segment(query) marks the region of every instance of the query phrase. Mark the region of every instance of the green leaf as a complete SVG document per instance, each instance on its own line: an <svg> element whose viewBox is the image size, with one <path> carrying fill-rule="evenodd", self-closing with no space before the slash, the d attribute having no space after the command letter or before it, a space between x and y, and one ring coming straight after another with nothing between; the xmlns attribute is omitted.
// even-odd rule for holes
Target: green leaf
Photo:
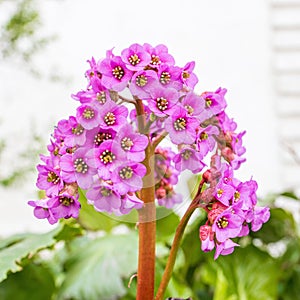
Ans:
<svg viewBox="0 0 300 300"><path fill-rule="evenodd" d="M204 214L198 217L195 221L186 228L186 232L184 234L183 241L181 246L184 252L186 261L186 268L197 265L202 259L203 261L202 255L201 244L199 236L199 230L200 226L204 223Z"/></svg>
<svg viewBox="0 0 300 300"><path fill-rule="evenodd" d="M75 238L83 235L84 233L84 231L82 227L78 223L76 219L71 218L69 219L61 219L60 221L63 226L62 230L57 234L55 238L58 241L62 240L66 242L72 241Z"/></svg>
<svg viewBox="0 0 300 300"><path fill-rule="evenodd" d="M108 235L104 237L86 241L83 239L81 244L70 257L66 265L66 276L59 292L58 299L99 300L97 299L106 300L115 299L126 294L126 289L123 283L123 278L127 278L127 283L130 277L137 269L137 235L132 233L124 235Z"/></svg>
<svg viewBox="0 0 300 300"><path fill-rule="evenodd" d="M157 240L162 241L166 241L167 239L168 238L173 236L175 232L180 220L179 216L175 214L172 210L167 209L163 207L158 207L157 210L157 219L156 226Z"/></svg>
<svg viewBox="0 0 300 300"><path fill-rule="evenodd" d="M296 200L299 200L298 196L292 191L288 191L284 192L278 195L281 196L282 196Z"/></svg>
<svg viewBox="0 0 300 300"><path fill-rule="evenodd" d="M282 299L289 300L296 299L299 297L300 275L300 239L299 238L291 240L286 246L287 248L283 256L279 260L281 265L280 272L280 282L279 291Z"/></svg>
<svg viewBox="0 0 300 300"><path fill-rule="evenodd" d="M49 232L44 234L31 234L17 235L14 237L10 237L6 243L4 239L1 243L2 247L0 251L0 282L7 278L7 272L17 272L22 270L21 262L23 258L34 255L40 250L54 245L56 241L55 236L62 230L63 226L61 225Z"/></svg>
<svg viewBox="0 0 300 300"><path fill-rule="evenodd" d="M96 211L93 206L88 204L85 195L83 191L79 190L79 194L80 196L79 200L81 204L81 207L78 220L81 225L86 229L95 231L99 230L103 230L107 232L110 232L114 226L121 224L108 215Z"/></svg>
<svg viewBox="0 0 300 300"><path fill-rule="evenodd" d="M184 277L182 276L183 274L179 271L174 268L172 275L172 276L166 290L165 294L165 298L166 300L169 296L170 297L176 298L181 297L185 299L194 295L192 291L186 282ZM161 281L163 274L165 266L165 262L164 259L157 259L156 267L155 280L155 292L157 292L157 290Z"/></svg>
<svg viewBox="0 0 300 300"><path fill-rule="evenodd" d="M217 261L209 260L206 266L206 270L202 269L202 274L210 272L215 274L210 275L200 276L198 278L214 280L206 283L215 286L214 300L255 300L259 299L270 300L277 299L277 290L279 274L278 269L278 265L275 260L266 253L253 246L247 246L249 247L236 249L233 254L226 256L220 256Z"/></svg>
<svg viewBox="0 0 300 300"><path fill-rule="evenodd" d="M9 275L7 279L0 283L0 300L26 300L30 299L31 300L52 299L52 296L55 290L55 284L54 279L51 273L48 269L40 265L36 265L32 263L28 265L20 272Z"/></svg>

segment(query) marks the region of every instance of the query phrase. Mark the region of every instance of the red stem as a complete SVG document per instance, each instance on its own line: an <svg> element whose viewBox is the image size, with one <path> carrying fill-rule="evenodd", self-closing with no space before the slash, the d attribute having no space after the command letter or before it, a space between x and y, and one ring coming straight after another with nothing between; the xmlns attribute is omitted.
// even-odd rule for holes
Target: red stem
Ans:
<svg viewBox="0 0 300 300"><path fill-rule="evenodd" d="M145 204L143 208L139 210L139 252L138 263L137 286L137 293L136 300L153 300L154 296L155 263L156 230L156 214L155 201L154 166L154 148L150 142L145 151L145 158L143 163L147 169L147 174L143 178L143 187L140 193L140 197ZM149 134L145 130L146 121L144 107L141 100L135 98L139 130L140 133Z"/></svg>

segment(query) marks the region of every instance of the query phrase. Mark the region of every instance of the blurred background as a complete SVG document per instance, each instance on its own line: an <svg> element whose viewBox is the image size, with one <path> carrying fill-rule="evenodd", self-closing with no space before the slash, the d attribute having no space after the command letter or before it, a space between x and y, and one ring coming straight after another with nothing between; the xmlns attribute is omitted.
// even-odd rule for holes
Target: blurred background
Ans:
<svg viewBox="0 0 300 300"><path fill-rule="evenodd" d="M249 1L227 0L150 1L44 0L0 0L0 237L8 237L13 234L27 232L40 233L54 229L46 221L34 218L32 208L27 205L27 201L38 197L35 183L37 176L35 166L39 161L39 153L45 153L51 132L58 121L75 113L76 102L69 97L86 86L84 73L88 66L87 60L94 56L96 60L105 56L106 50L115 47L115 54L134 43L166 44L179 66L184 66L186 62L195 61L199 82L195 90L200 93L215 90L220 86L227 89L228 114L237 122L239 131L248 131L243 140L247 150L246 155L247 161L238 172L239 179L246 181L252 177L259 183L258 196L272 207L270 222L264 226L262 233L250 237L236 255L214 263L211 256L200 254L200 244L193 242L203 219L192 224L183 244L173 282L169 291L173 295L189 296L192 290L200 299L299 299L300 269L299 207L300 155L300 0L255 0ZM75 285L64 286L61 299L134 299L134 294L128 296L123 285L116 293L117 283L110 278L103 278L103 282L113 282L116 294L124 298L102 296L99 286L99 294L92 294L86 291L80 278ZM158 264L164 265L170 240L175 226L180 220L173 213L166 224L162 219L158 225L158 231L162 236L158 249ZM116 224L100 220L96 225L83 224L89 229L111 232ZM0 285L0 299L17 299L14 294L1 294L10 284L9 280ZM52 296L37 296L31 299L56 299L53 291L60 285L53 282L53 286L45 288ZM78 234L71 225L67 235L61 234L59 240L70 239ZM2 275L1 250L15 242L0 241L0 280ZM133 258L123 257L127 261L133 261L126 276L133 272L136 253L132 252ZM124 247L113 237L109 237L117 248L108 248L107 252ZM256 273L263 263L267 275ZM43 236L41 247L52 245ZM81 271L80 259L76 269L76 257L74 271ZM240 295L236 298L224 297L226 288L228 295ZM60 274L57 267L46 267ZM243 284L246 295L239 294ZM234 286L238 289L232 292L227 286ZM65 261L60 257L59 261L63 267Z"/></svg>

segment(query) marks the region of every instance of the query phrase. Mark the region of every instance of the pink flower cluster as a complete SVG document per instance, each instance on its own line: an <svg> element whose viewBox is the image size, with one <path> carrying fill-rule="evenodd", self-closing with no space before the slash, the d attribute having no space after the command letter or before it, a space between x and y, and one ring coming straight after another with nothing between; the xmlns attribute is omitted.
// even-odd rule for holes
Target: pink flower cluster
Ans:
<svg viewBox="0 0 300 300"><path fill-rule="evenodd" d="M199 206L207 210L208 214L207 224L201 227L200 234L203 250L207 251L217 247L217 255L230 253L235 245L230 238L247 234L248 223L252 223L252 229L257 230L268 218L268 210L256 207L256 182L252 180L243 183L234 178L233 173L245 160L243 156L245 149L242 144L242 138L245 132L236 133L236 123L226 115L225 89L220 88L213 92L195 93L194 89L198 81L194 72L195 62L189 62L183 67L176 66L174 58L170 55L166 46L160 45L154 47L148 44L134 44L117 55L111 50L107 51L106 57L98 61L93 58L88 61L90 66L85 74L88 81L87 87L71 96L79 103L74 115L57 123L49 146L49 155L41 157L42 163L37 166L38 172L37 187L45 191L45 199L28 202L34 209L34 213L37 218L47 218L52 225L62 218L78 217L80 208L78 189L84 190L88 201L97 211L118 214L127 214L133 209L140 209L145 204L139 197L139 192L143 187L143 177L148 174L144 162L146 149L155 147L155 193L158 204L171 208L182 201L181 195L176 193L174 189L181 171L188 170L197 175L203 170L206 189L199 194ZM161 147L160 143L168 135L174 148ZM210 168L204 163L204 158L214 150Z"/></svg>

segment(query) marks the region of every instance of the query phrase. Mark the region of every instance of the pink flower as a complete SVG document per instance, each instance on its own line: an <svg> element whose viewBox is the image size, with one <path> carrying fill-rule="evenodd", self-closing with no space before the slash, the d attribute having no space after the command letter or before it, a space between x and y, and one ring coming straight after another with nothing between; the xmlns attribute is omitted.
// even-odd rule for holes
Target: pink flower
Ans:
<svg viewBox="0 0 300 300"><path fill-rule="evenodd" d="M51 224L55 224L58 221L49 210L48 201L50 199L46 198L44 199L33 201L28 201L28 204L33 207L34 207L34 211L33 212L35 217L39 219L45 219L47 218L49 223Z"/></svg>
<svg viewBox="0 0 300 300"><path fill-rule="evenodd" d="M80 204L78 200L78 194L75 196L71 196L67 193L63 193L58 196L49 199L47 202L48 208L49 206L50 215L52 214L53 218L57 221L58 219L63 218L67 219L71 217L76 218L77 218L79 214Z"/></svg>
<svg viewBox="0 0 300 300"><path fill-rule="evenodd" d="M132 94L133 95L139 97L140 99L149 98L150 94L150 91L156 87L158 83L157 82L157 73L152 70L142 70L137 72L133 75L133 76L129 86L129 89Z"/></svg>
<svg viewBox="0 0 300 300"><path fill-rule="evenodd" d="M199 96L192 92L189 92L184 98L182 101L182 104L185 109L186 109L189 116L196 117L199 121L200 123L204 121L206 119L204 118L203 117L203 112L205 105L205 103L202 97Z"/></svg>
<svg viewBox="0 0 300 300"><path fill-rule="evenodd" d="M233 198L235 190L236 189L232 186L227 184L225 184L221 179L215 188L215 190L214 195L216 199L226 206L228 206L231 204L230 202Z"/></svg>
<svg viewBox="0 0 300 300"><path fill-rule="evenodd" d="M189 147L185 147L181 149L181 151L172 159L175 163L175 168L180 172L187 169L192 171L194 173L198 173L204 168L205 164L201 161L203 157L199 152Z"/></svg>
<svg viewBox="0 0 300 300"><path fill-rule="evenodd" d="M141 45L137 44L133 44L128 48L124 49L121 54L121 57L123 61L128 69L134 71L138 71L143 70L145 66L146 66L150 63L151 59L151 57L149 53L145 51L145 50Z"/></svg>
<svg viewBox="0 0 300 300"><path fill-rule="evenodd" d="M165 197L158 198L158 203L160 206L164 206L169 209L173 208L176 204L178 204L182 202L182 195L180 194L174 193L176 192L172 190L170 193L169 191Z"/></svg>
<svg viewBox="0 0 300 300"><path fill-rule="evenodd" d="M61 157L60 162L61 172L61 176L64 181L70 183L77 182L80 188L86 189L90 187L92 183L93 174L94 176L97 172L96 169L92 167L87 164L86 150L85 148L81 148L77 150L72 154L66 154Z"/></svg>
<svg viewBox="0 0 300 300"><path fill-rule="evenodd" d="M47 165L43 165L39 164L37 167L38 172L39 172L37 181L36 186L40 189L42 189L46 191L46 195L49 196L54 195L58 195L59 191L63 188L63 182L60 176L60 169L56 167L57 168Z"/></svg>
<svg viewBox="0 0 300 300"><path fill-rule="evenodd" d="M129 70L125 64L120 56L113 56L115 57L103 59L99 65L99 69L102 75L101 82L106 89L111 89L117 91L122 91L127 85L133 74L131 70Z"/></svg>
<svg viewBox="0 0 300 300"><path fill-rule="evenodd" d="M214 237L214 233L212 230L211 226L207 225L202 225L199 230L199 235L201 242L201 247L202 251L207 252L212 250L215 246Z"/></svg>
<svg viewBox="0 0 300 300"><path fill-rule="evenodd" d="M234 214L229 210L231 209L227 209L217 217L215 221L212 226L212 229L216 236L217 241L222 242L230 238L233 238L237 236L240 232L242 228L243 221L244 221L242 217L236 214Z"/></svg>
<svg viewBox="0 0 300 300"><path fill-rule="evenodd" d="M126 154L121 150L119 144L112 140L107 140L102 143L98 148L94 148L88 151L85 156L86 157L87 165L98 170L98 174L101 178L105 180L109 180L111 176L113 170L121 163L126 159Z"/></svg>
<svg viewBox="0 0 300 300"><path fill-rule="evenodd" d="M86 141L84 145L81 147L91 149L95 147L96 148L100 146L103 142L109 140L113 140L116 134L116 132L112 129L102 129L99 127L98 127L91 130L87 131L86 137Z"/></svg>
<svg viewBox="0 0 300 300"><path fill-rule="evenodd" d="M113 185L110 185L101 180L97 180L91 187L87 192L86 195L89 204L93 205L96 210L102 212L107 212L111 213L115 210L119 209L121 205L121 201L120 196L114 189Z"/></svg>
<svg viewBox="0 0 300 300"><path fill-rule="evenodd" d="M262 224L268 221L270 217L270 209L267 207L255 207L254 209L254 213L252 222L251 223L251 227L252 231L258 231L262 226Z"/></svg>
<svg viewBox="0 0 300 300"><path fill-rule="evenodd" d="M84 104L80 106L77 109L76 119L78 123L82 125L83 128L88 129L92 129L96 127L99 123L99 114L97 109L90 105Z"/></svg>
<svg viewBox="0 0 300 300"><path fill-rule="evenodd" d="M133 209L140 209L144 206L144 202L138 198L135 194L136 193L128 193L125 195L121 196L121 205L120 209L116 211L115 209L114 213L117 215L121 215L130 213Z"/></svg>
<svg viewBox="0 0 300 300"><path fill-rule="evenodd" d="M164 88L160 86L157 86L157 88L153 90L151 90L151 97L148 101L148 105L150 109L153 113L159 117L165 117L169 115L172 115L174 111L175 110L179 100L179 94L175 89L171 88Z"/></svg>
<svg viewBox="0 0 300 300"><path fill-rule="evenodd" d="M170 87L174 88L179 91L180 90L181 90L183 85L180 79L181 75L181 68L167 64L161 64L158 69L158 73L157 73L159 80L160 84L165 87Z"/></svg>
<svg viewBox="0 0 300 300"><path fill-rule="evenodd" d="M135 132L131 124L125 124L124 126L120 128L120 130L116 136L114 140L114 141L120 145L120 149L126 154L127 158L128 159L135 162L140 162L144 160L145 156L145 148L147 147L148 143L148 139L145 135L138 133Z"/></svg>
<svg viewBox="0 0 300 300"><path fill-rule="evenodd" d="M181 74L181 80L188 88L193 89L198 82L198 78L197 77L193 72L195 66L195 62L194 61L187 63L183 68Z"/></svg>
<svg viewBox="0 0 300 300"><path fill-rule="evenodd" d="M206 107L205 109L206 113L206 117L208 118L214 115L216 115L220 113L226 108L227 104L225 98L224 98L227 91L226 89L219 88L214 92L205 92L200 95L204 98Z"/></svg>
<svg viewBox="0 0 300 300"><path fill-rule="evenodd" d="M216 251L214 257L215 261L219 256L220 255L227 255L231 254L234 250L234 247L239 246L238 244L233 242L232 240L228 239L221 243L217 243L216 246Z"/></svg>
<svg viewBox="0 0 300 300"><path fill-rule="evenodd" d="M215 136L219 134L219 129L215 126L208 125L206 128L199 127L197 131L197 135L196 144L199 152L204 156L206 156L208 152L212 151L215 147L216 143Z"/></svg>
<svg viewBox="0 0 300 300"><path fill-rule="evenodd" d="M114 183L114 187L117 192L122 195L123 195L129 192L134 192L139 190L143 187L142 177L146 175L146 168L143 164L132 162L125 162L115 168L111 175L111 179Z"/></svg>
<svg viewBox="0 0 300 300"><path fill-rule="evenodd" d="M175 144L183 144L181 143L190 144L194 144L196 137L196 129L199 125L199 121L195 118L188 115L187 111L183 107L178 105L179 106L174 107L172 115L165 121L165 127L169 134L171 141Z"/></svg>
<svg viewBox="0 0 300 300"><path fill-rule="evenodd" d="M98 125L103 129L114 129L112 130L117 131L126 123L127 123L128 110L125 106L121 105L117 105L114 101L108 100L103 106L99 114L99 120Z"/></svg>
<svg viewBox="0 0 300 300"><path fill-rule="evenodd" d="M174 59L168 52L168 48L164 45L161 44L156 46L157 47L153 47L149 44L145 43L143 46L146 51L150 54L151 58L149 65L154 68L159 66L160 64L165 63L170 65L174 65L175 64L175 60Z"/></svg>

